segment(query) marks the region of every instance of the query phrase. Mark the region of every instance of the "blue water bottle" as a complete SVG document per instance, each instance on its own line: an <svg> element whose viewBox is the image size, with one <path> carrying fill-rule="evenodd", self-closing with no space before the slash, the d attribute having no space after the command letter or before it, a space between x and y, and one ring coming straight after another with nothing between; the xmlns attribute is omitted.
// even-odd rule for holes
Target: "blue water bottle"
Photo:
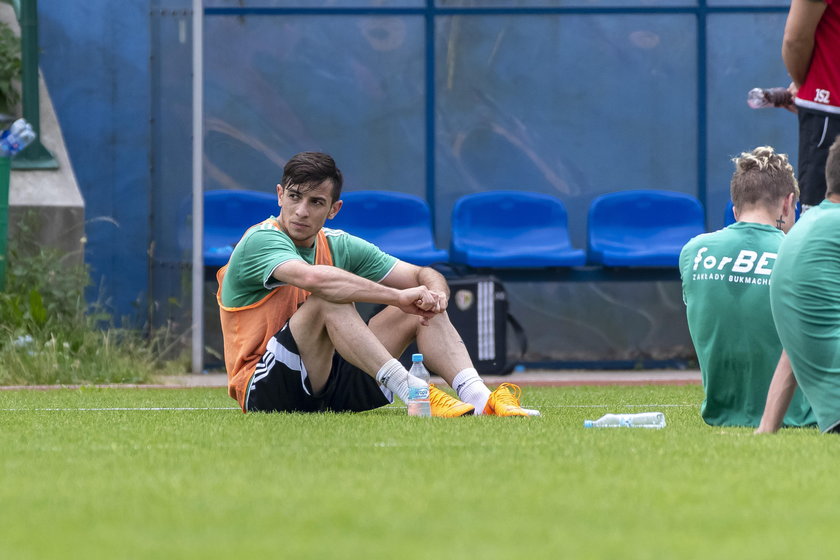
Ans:
<svg viewBox="0 0 840 560"><path fill-rule="evenodd" d="M36 135L31 125L25 119L21 118L13 122L10 128L4 131L0 135L0 155L7 157L12 157L21 151L35 139Z"/></svg>

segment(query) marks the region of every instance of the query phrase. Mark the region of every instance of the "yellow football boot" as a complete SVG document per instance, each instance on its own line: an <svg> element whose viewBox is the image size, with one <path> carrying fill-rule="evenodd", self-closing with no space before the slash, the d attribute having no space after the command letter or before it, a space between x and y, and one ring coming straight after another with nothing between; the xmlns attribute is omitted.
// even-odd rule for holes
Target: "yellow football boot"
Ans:
<svg viewBox="0 0 840 560"><path fill-rule="evenodd" d="M520 405L521 391L520 387L514 384L508 383L503 383L491 393L484 410L483 414L510 417L516 417L539 416L539 411L524 408Z"/></svg>
<svg viewBox="0 0 840 560"><path fill-rule="evenodd" d="M431 416L446 418L457 417L474 414L475 406L463 402L453 397L433 385L429 385L429 396L431 412Z"/></svg>

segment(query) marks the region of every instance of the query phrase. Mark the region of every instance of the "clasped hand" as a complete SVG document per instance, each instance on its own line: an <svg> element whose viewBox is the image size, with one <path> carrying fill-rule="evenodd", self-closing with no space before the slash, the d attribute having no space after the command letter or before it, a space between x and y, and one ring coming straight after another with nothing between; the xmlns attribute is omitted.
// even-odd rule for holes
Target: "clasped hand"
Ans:
<svg viewBox="0 0 840 560"><path fill-rule="evenodd" d="M448 299L446 294L428 289L427 287L422 285L417 287L403 290L400 296L400 309L407 313L414 314L420 316L422 325L428 325L428 321L435 315L445 311L448 304Z"/></svg>

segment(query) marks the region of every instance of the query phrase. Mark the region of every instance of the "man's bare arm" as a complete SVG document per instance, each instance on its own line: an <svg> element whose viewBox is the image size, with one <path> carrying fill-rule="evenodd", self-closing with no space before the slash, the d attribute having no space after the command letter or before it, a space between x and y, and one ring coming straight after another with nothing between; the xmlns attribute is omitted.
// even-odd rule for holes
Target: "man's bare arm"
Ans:
<svg viewBox="0 0 840 560"><path fill-rule="evenodd" d="M319 265L311 265L299 260L289 260L274 268L272 276L279 281L296 286L333 303L344 303L367 302L396 306L405 312L415 314L425 318L431 317L438 298L426 286L389 286L383 283L376 283L336 267Z"/></svg>
<svg viewBox="0 0 840 560"><path fill-rule="evenodd" d="M773 433L779 430L782 424L784 416L788 409L797 385L787 353L783 350L770 384L764 412L760 424L755 433Z"/></svg>
<svg viewBox="0 0 840 560"><path fill-rule="evenodd" d="M382 284L397 288L406 288L414 286L425 286L437 296L437 304L433 310L436 314L445 311L448 305L449 291L448 283L440 273L430 267L422 267L400 261L399 260L390 273L383 279Z"/></svg>
<svg viewBox="0 0 840 560"><path fill-rule="evenodd" d="M782 57L786 68L792 79L796 91L805 79L810 63L814 46L814 37L817 26L826 8L825 2L821 0L792 0L790 9L785 28L782 49Z"/></svg>

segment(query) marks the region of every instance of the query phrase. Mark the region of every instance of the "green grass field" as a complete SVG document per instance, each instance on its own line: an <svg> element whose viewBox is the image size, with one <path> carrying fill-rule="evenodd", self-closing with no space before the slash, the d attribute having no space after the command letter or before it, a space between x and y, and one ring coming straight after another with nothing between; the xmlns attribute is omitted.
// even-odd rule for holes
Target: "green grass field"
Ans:
<svg viewBox="0 0 840 560"><path fill-rule="evenodd" d="M0 391L0 451L3 460L0 499L0 558L13 560L63 558L400 558L512 558L631 559L835 557L838 541L836 525L840 440L812 429L788 430L774 436L753 436L750 429L714 429L702 423L697 410L703 394L698 386L525 388L525 404L542 408L542 418L510 419L475 417L450 420L406 418L404 409L391 408L355 415L242 415L220 389L96 389L41 391ZM609 412L648 411L663 410L669 424L664 430L582 428L583 420ZM200 410L150 410L190 406Z"/></svg>

